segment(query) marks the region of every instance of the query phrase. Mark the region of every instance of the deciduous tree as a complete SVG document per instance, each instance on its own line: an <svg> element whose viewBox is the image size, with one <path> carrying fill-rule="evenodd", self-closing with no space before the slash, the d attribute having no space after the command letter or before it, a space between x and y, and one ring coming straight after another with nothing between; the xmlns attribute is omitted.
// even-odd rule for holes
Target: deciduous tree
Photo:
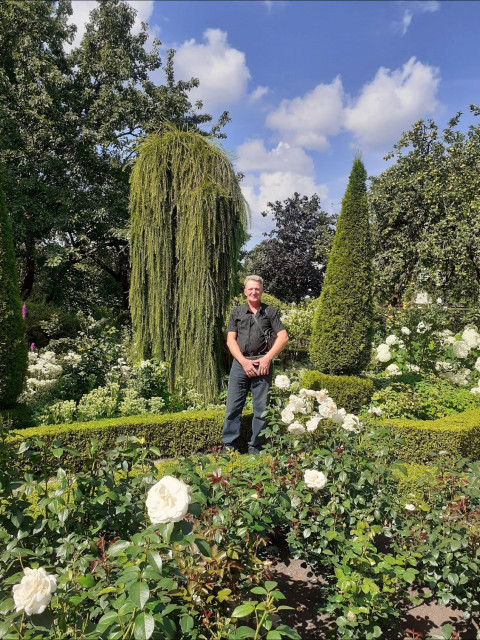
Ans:
<svg viewBox="0 0 480 640"><path fill-rule="evenodd" d="M281 202L268 203L269 211L262 213L266 216L272 214L276 225L271 232L265 234L268 238L252 249L245 259L245 270L260 275L264 278L268 292L284 301L299 302L307 296L318 297L321 290L333 233L335 219L320 208L320 198L315 194L310 198L295 192L293 196Z"/></svg>
<svg viewBox="0 0 480 640"><path fill-rule="evenodd" d="M440 297L444 302L477 302L480 288L480 125L471 125L466 133L458 129L461 114L456 114L441 133L433 121L418 121L408 132L404 133L387 158L395 158L395 164L371 180L369 195L375 256L375 290L380 302L398 303L405 297L419 290L429 292L434 300ZM472 110L477 117L480 111L472 105Z"/></svg>

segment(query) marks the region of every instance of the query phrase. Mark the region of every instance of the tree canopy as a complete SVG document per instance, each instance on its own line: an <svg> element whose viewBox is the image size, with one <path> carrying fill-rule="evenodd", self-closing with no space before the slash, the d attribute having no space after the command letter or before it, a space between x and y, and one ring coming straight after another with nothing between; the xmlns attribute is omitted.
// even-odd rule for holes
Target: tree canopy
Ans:
<svg viewBox="0 0 480 640"><path fill-rule="evenodd" d="M335 218L321 209L319 196L315 194L309 198L296 192L293 196L284 200L267 203L270 210L261 214L265 216L272 215L275 221L275 227L271 232L263 234L268 237L249 252L245 260L245 270L249 273L255 273L263 277L268 292L284 301L299 302L307 296L316 297L320 295L327 261L333 235Z"/></svg>
<svg viewBox="0 0 480 640"><path fill-rule="evenodd" d="M471 125L465 134L457 129L462 114L458 113L441 133L433 121L419 121L407 132L402 135L387 159L395 158L395 164L371 180L369 195L375 256L376 292L379 301L396 303L418 291L428 291L434 300L440 297L445 303L478 301L480 282L480 125ZM479 116L480 110L472 105L474 115Z"/></svg>
<svg viewBox="0 0 480 640"><path fill-rule="evenodd" d="M201 127L212 121L211 116L201 113L201 104L193 107L188 98L189 89L198 86L198 80L174 81L174 52L170 51L164 64L160 58L158 40L147 50L148 27L144 25L138 34L132 32L136 11L123 0L100 0L92 12L80 45L66 52L75 30L67 22L71 9L70 0L33 0L26 2L7 0L0 4L0 161L5 194L11 217L16 251L20 267L22 297L26 299L37 285L41 290L39 295L60 304L70 289L72 304L86 304L96 295L92 290L82 294L86 280L93 287L107 279L126 309L128 302L129 275L128 238L128 184L135 144L142 136L157 129L167 121L181 126ZM157 85L150 78L150 72L160 68L164 70L165 84ZM210 132L221 137L219 130L229 117L225 112ZM61 278L62 288L55 286Z"/></svg>

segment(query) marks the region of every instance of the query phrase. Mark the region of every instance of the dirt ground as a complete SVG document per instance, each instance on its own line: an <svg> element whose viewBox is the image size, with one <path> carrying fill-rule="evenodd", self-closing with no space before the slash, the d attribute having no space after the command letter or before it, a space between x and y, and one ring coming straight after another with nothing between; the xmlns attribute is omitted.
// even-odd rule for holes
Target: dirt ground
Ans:
<svg viewBox="0 0 480 640"><path fill-rule="evenodd" d="M294 607L294 611L282 611L282 621L296 630L301 636L303 640L327 640L327 632L335 629L335 625L325 616L318 614L316 599L318 595L318 589L316 585L308 575L307 569L303 568L299 560L282 558L273 566L272 579L278 582L278 587L287 598L280 603ZM462 616L461 612L450 607L440 606L434 603L412 607L406 611L405 615L401 620L401 627L403 631L410 629L422 634L424 639L433 634L440 633L441 627L448 623L452 625L454 630L459 633L461 640L476 640L477 632L474 623L468 625ZM396 631L391 631L382 636L382 640L404 640L404 633Z"/></svg>

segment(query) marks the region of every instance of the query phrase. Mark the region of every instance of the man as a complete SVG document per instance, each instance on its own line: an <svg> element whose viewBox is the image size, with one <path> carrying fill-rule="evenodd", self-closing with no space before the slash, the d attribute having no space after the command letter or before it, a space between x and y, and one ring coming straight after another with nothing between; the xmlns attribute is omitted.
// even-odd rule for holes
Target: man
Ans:
<svg viewBox="0 0 480 640"><path fill-rule="evenodd" d="M260 302L263 291L263 279L256 275L250 275L245 278L244 292L248 303L234 308L231 313L227 330L227 345L234 359L230 374L222 439L225 449L238 450L241 416L249 389L252 394L254 415L252 423L252 434L248 446L248 453L255 455L260 452L262 445L260 433L266 424L262 415L267 407L273 371L272 359L280 353L288 341L288 335L281 322L276 309ZM276 338L272 346L268 348L268 333L276 332Z"/></svg>

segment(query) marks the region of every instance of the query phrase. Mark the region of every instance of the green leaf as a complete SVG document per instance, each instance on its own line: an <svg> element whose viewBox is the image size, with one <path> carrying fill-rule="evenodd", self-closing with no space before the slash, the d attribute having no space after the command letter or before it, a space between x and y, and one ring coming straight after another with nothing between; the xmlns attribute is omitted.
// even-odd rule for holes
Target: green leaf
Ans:
<svg viewBox="0 0 480 640"><path fill-rule="evenodd" d="M197 538L196 537L195 542L195 543L198 548L200 553L204 556L210 558L212 557L212 554L211 549L208 543L204 540Z"/></svg>
<svg viewBox="0 0 480 640"><path fill-rule="evenodd" d="M90 588L94 586L95 582L93 575L89 573L84 576L79 576L76 581L83 587L88 588Z"/></svg>
<svg viewBox="0 0 480 640"><path fill-rule="evenodd" d="M254 630L250 628L245 626L240 626L242 627L237 628L235 635L235 640L241 640L247 638L255 638L255 632Z"/></svg>
<svg viewBox="0 0 480 640"><path fill-rule="evenodd" d="M255 609L255 604L257 603L245 603L241 605L237 607L236 607L232 614L232 617L237 618L245 617L251 614Z"/></svg>
<svg viewBox="0 0 480 640"><path fill-rule="evenodd" d="M163 563L162 559L159 553L155 551L152 551L147 554L147 560L152 568L157 569L161 572L162 571Z"/></svg>
<svg viewBox="0 0 480 640"><path fill-rule="evenodd" d="M194 628L194 618L189 615L183 615L180 620L180 624L181 628L184 633L189 633L187 632Z"/></svg>
<svg viewBox="0 0 480 640"><path fill-rule="evenodd" d="M268 632L266 638L268 640L281 640L282 638L282 634L281 634L276 630L272 630Z"/></svg>
<svg viewBox="0 0 480 640"><path fill-rule="evenodd" d="M153 616L147 613L143 612L136 617L134 627L134 634L135 640L148 640L151 636L153 634L155 623Z"/></svg>
<svg viewBox="0 0 480 640"><path fill-rule="evenodd" d="M108 548L107 553L108 555L113 556L120 555L124 550L130 546L131 542L126 540L119 540L113 544Z"/></svg>
<svg viewBox="0 0 480 640"><path fill-rule="evenodd" d="M446 640L449 640L453 632L453 627L450 623L446 625L442 626L441 630L443 638Z"/></svg>
<svg viewBox="0 0 480 640"><path fill-rule="evenodd" d="M135 582L131 587L129 592L129 596L130 600L134 603L137 608L142 610L149 598L150 594L148 585L144 582Z"/></svg>
<svg viewBox="0 0 480 640"><path fill-rule="evenodd" d="M265 588L258 586L259 587L255 587L250 590L253 594L263 595L267 594L267 592Z"/></svg>
<svg viewBox="0 0 480 640"><path fill-rule="evenodd" d="M109 626L115 623L118 619L118 615L116 611L110 610L103 615L98 622L97 627L97 628L101 627L104 629Z"/></svg>

